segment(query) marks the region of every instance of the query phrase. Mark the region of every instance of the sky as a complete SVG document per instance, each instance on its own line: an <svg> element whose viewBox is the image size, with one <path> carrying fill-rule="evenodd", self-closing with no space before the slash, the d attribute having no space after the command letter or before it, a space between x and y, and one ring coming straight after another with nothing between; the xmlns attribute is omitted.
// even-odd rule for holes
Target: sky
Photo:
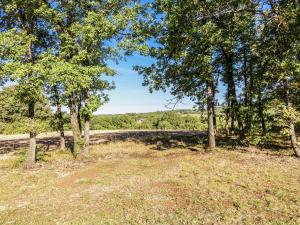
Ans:
<svg viewBox="0 0 300 225"><path fill-rule="evenodd" d="M110 67L116 70L118 75L112 78L107 79L115 81L116 88L108 92L109 97L109 101L95 112L95 114L118 114L131 113L152 112L166 110L171 110L170 105L168 105L169 101L174 97L168 92L157 91L152 93L149 92L148 87L145 87L142 85L143 81L143 77L133 70L133 65L149 65L153 63L152 59L148 57L143 57L137 54L131 55L133 56L128 56L126 61L122 61L117 64L113 62L108 63ZM194 105L189 99L184 99L182 102L177 104L173 109L192 109ZM143 0L143 3L149 2L149 0ZM221 98L220 95L216 98Z"/></svg>
<svg viewBox="0 0 300 225"><path fill-rule="evenodd" d="M150 94L148 87L142 86L143 80L143 76L138 74L137 72L133 70L133 66L137 65L141 65L145 66L150 65L154 62L151 58L147 57L143 57L135 53L134 55L127 57L126 61L123 61L118 64L113 62L109 63L109 66L117 71L118 75L110 79L115 82L116 88L108 93L110 101L97 110L96 114L115 114L134 113L151 112L167 110L174 109L192 109L194 105L189 99L184 99L182 103L178 103L175 107L168 104L170 99L175 98L168 92L156 91ZM150 0L142 0L143 4L151 2Z"/></svg>
<svg viewBox="0 0 300 225"><path fill-rule="evenodd" d="M145 66L150 65L154 62L151 58L147 57L143 57L137 54L135 54L126 58L128 59L117 64L112 62L108 64L109 66L117 71L118 75L112 78L116 85L116 89L113 90L108 93L110 101L97 110L94 114L117 114L132 113L151 112L167 110L174 109L192 109L195 104L188 99L184 99L182 102L177 104L174 108L168 104L170 99L175 98L168 92L156 91L150 94L148 87L142 86L143 80L143 76L138 74L137 72L133 70L133 65L141 65ZM223 98L225 86L219 85L218 88L220 92L216 96L217 102L223 102ZM146 3L150 2L150 0L142 0L142 3Z"/></svg>
<svg viewBox="0 0 300 225"><path fill-rule="evenodd" d="M166 92L158 91L151 94L148 88L142 85L143 81L143 76L138 74L137 72L133 70L133 65L149 65L153 62L151 58L143 57L136 54L127 58L126 61L122 61L118 64L111 62L109 64L110 67L116 70L118 74L114 77L108 80L112 80L115 82L116 88L108 93L110 101L101 107L95 114L118 114L131 113L152 112L166 110L170 110L170 106L167 106L169 101L167 101L173 98L173 97L170 93ZM189 99L184 99L183 102L176 105L175 109L192 109L194 105Z"/></svg>

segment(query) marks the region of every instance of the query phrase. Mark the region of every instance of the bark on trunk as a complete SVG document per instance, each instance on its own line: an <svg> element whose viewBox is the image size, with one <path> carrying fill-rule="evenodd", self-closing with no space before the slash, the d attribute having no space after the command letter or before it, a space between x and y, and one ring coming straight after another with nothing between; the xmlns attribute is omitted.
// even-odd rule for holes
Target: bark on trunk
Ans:
<svg viewBox="0 0 300 225"><path fill-rule="evenodd" d="M230 134L235 134L235 119L234 114L234 110L232 107L231 112L232 110L231 117L231 123L230 130Z"/></svg>
<svg viewBox="0 0 300 225"><path fill-rule="evenodd" d="M63 151L66 147L65 141L64 124L62 110L62 108L59 93L57 87L54 87L54 91L56 104L57 108L58 122L58 130L60 134L60 149L63 149Z"/></svg>
<svg viewBox="0 0 300 225"><path fill-rule="evenodd" d="M235 84L233 70L233 55L232 51L229 51L225 52L224 50L226 65L226 73L227 77L228 93L229 100L230 104L231 116L234 124L235 117L237 119L239 131L239 134L241 138L244 138L244 130L242 121L240 113L240 108L239 104L237 100ZM235 125L233 124L232 124L233 126Z"/></svg>
<svg viewBox="0 0 300 225"><path fill-rule="evenodd" d="M258 98L258 106L259 116L261 121L261 125L263 133L263 135L266 131L266 128L264 116L264 111L263 113L264 109L262 108L264 108L261 95L261 89L259 89Z"/></svg>
<svg viewBox="0 0 300 225"><path fill-rule="evenodd" d="M292 147L294 151L296 157L300 157L300 148L298 144L295 130L294 122L291 119L290 121L290 125L291 141Z"/></svg>
<svg viewBox="0 0 300 225"><path fill-rule="evenodd" d="M84 120L85 124L84 131L84 141L83 154L86 155L89 153L89 149L90 135L90 116L89 112L85 115L84 116ZM86 108L89 109L89 96L87 92L85 92L84 95L84 103Z"/></svg>
<svg viewBox="0 0 300 225"><path fill-rule="evenodd" d="M81 118L81 114L80 114L82 106L81 103L82 105L81 100L82 102L81 96L78 96L77 101L77 108L78 110L77 117L80 133L82 136L82 127Z"/></svg>
<svg viewBox="0 0 300 225"><path fill-rule="evenodd" d="M210 149L214 149L216 146L215 136L214 121L214 116L213 109L214 105L213 92L213 85L211 81L207 82L207 104L208 122L208 148Z"/></svg>
<svg viewBox="0 0 300 225"><path fill-rule="evenodd" d="M295 156L300 157L300 148L297 142L297 140L293 118L290 117L289 120L290 134L291 144L295 154ZM288 81L287 78L284 82L285 98L287 108L290 109L292 108L292 104L290 100L289 87Z"/></svg>
<svg viewBox="0 0 300 225"><path fill-rule="evenodd" d="M248 90L249 90L248 83L248 76L247 78L248 72L247 74L248 70L248 61L247 48L245 44L244 43L243 50L243 70L244 86L244 98L245 98L244 100L245 106L248 106L249 99Z"/></svg>
<svg viewBox="0 0 300 225"><path fill-rule="evenodd" d="M229 119L230 121L230 103L228 89L227 92L226 101L227 103L225 113L225 125L226 137L230 136Z"/></svg>
<svg viewBox="0 0 300 225"><path fill-rule="evenodd" d="M29 124L29 128L30 144L28 152L26 166L27 168L31 168L34 166L36 159L36 139L37 133L36 135L35 120L35 101L30 101L28 104L28 110ZM34 60L33 55L32 42L30 42L28 46L28 61L33 63ZM33 74L29 74L29 78L31 75Z"/></svg>
<svg viewBox="0 0 300 225"><path fill-rule="evenodd" d="M36 140L35 121L35 104L34 102L30 102L28 105L29 124L30 133L30 145L27 157L26 167L28 168L32 168L34 166L36 159Z"/></svg>
<svg viewBox="0 0 300 225"><path fill-rule="evenodd" d="M247 114L247 129L248 131L251 130L252 126L253 116L253 93L254 85L253 68L253 64L251 61L249 70L250 76L250 82L249 86L248 95L249 106Z"/></svg>
<svg viewBox="0 0 300 225"><path fill-rule="evenodd" d="M73 137L74 141L73 148L73 154L76 156L82 151L83 141L81 137L80 128L79 129L78 118L78 114L76 108L76 102L75 97L74 95L70 97L69 102L71 122Z"/></svg>
<svg viewBox="0 0 300 225"><path fill-rule="evenodd" d="M215 101L213 101L213 116L214 126L215 136L217 133L217 129L218 131L217 126L217 117L215 109ZM215 88L215 85L213 85L213 100L215 100L215 90L216 92Z"/></svg>
<svg viewBox="0 0 300 225"><path fill-rule="evenodd" d="M85 119L85 123L84 136L84 141L83 154L86 155L89 153L89 149L90 137L90 119L89 117Z"/></svg>
<svg viewBox="0 0 300 225"><path fill-rule="evenodd" d="M229 122L230 116L230 112L229 105L227 105L226 112L225 111L226 115L225 114L226 118L225 127L226 133L226 137L230 136Z"/></svg>

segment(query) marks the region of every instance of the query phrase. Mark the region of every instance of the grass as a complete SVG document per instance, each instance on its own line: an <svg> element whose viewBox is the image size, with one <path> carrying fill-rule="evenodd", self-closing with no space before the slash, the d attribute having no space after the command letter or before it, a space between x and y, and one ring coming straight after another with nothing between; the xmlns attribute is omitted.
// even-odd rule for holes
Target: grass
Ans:
<svg viewBox="0 0 300 225"><path fill-rule="evenodd" d="M207 152L203 150L193 151L183 148L171 148L165 151L157 151L155 145L131 142L118 142L91 147L91 156L83 161L74 160L71 154L66 151L57 151L40 153L38 165L34 170L23 170L21 165L25 153L3 157L0 161L0 224L124 224L275 224L300 224L300 161L290 156L259 153L252 151L228 151L221 149L211 152Z"/></svg>

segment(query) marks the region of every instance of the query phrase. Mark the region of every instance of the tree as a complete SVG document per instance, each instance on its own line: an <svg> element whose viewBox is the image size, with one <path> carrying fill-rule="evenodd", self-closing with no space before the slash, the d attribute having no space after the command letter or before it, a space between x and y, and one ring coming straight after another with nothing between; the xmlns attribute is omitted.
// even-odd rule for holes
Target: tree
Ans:
<svg viewBox="0 0 300 225"><path fill-rule="evenodd" d="M61 86L69 108L74 142L73 152L75 155L87 153L87 147L89 134L89 122L91 113L101 105L96 103L105 102L105 98L94 102L95 97L104 96L102 91L111 89L113 85L102 79L103 75L113 76L116 72L107 66L107 60L119 58L118 47L114 47L107 42L110 41L121 41L122 36L121 32L125 33L130 21L135 15L132 5L133 1L126 0L120 1L113 0L105 1L98 1L94 0L84 1L79 1L70 0L66 1L56 1L48 6L54 10L55 26L59 45L55 47L44 62L48 74L49 80L53 80ZM85 140L81 138L80 123L81 111L84 111L85 128Z"/></svg>
<svg viewBox="0 0 300 225"><path fill-rule="evenodd" d="M209 148L214 148L216 144L215 141L214 106L214 95L216 90L217 74L217 69L213 66L219 46L222 42L221 38L223 34L218 25L214 20L208 18L202 14L207 13L207 16L213 15L213 12L207 12L207 6L197 1L188 2L184 1L169 1L156 1L154 7L156 15L152 16L149 21L142 21L140 26L143 32L148 32L146 36L156 38L156 42L155 46L150 47L147 54L156 59L156 63L149 67L136 67L139 72L144 75L145 85L150 86L150 91L154 90L171 88L171 93L179 99L187 96L196 102L205 102L207 105L208 119L208 132ZM214 6L212 2L209 7L213 9ZM234 88L234 82L231 87ZM152 18L160 18L156 20ZM164 19L160 20L161 16Z"/></svg>
<svg viewBox="0 0 300 225"><path fill-rule="evenodd" d="M48 86L48 92L50 96L50 100L53 106L56 107L56 112L54 116L56 121L56 130L59 132L60 136L60 149L64 150L66 147L65 135L64 128L65 121L64 118L64 111L63 113L62 108L64 101L64 97L62 92L62 88L61 88L59 83L53 83L52 85ZM48 84L52 82L48 80Z"/></svg>
<svg viewBox="0 0 300 225"><path fill-rule="evenodd" d="M300 157L300 148L296 138L295 124L300 116L293 104L297 104L297 98L295 94L298 90L293 87L297 87L299 84L300 66L299 61L300 50L299 39L299 31L300 25L299 21L300 11L299 1L283 1L269 0L266 4L267 9L263 15L262 20L263 25L262 34L261 33L264 43L261 49L261 53L266 69L264 76L266 77L271 90L270 94L276 101L277 106L281 106L281 114L277 118L279 122L284 128L284 132L290 135L292 147L296 156ZM285 105L281 105L282 102Z"/></svg>
<svg viewBox="0 0 300 225"><path fill-rule="evenodd" d="M39 0L3 0L0 4L1 13L0 14L3 27L1 30L0 42L1 70L2 76L9 78L18 84L19 95L23 102L28 103L28 112L30 132L30 148L28 152L27 167L31 168L34 164L36 156L36 141L35 106L37 101L43 90L43 74L41 73L39 63L42 57L42 53L46 51L49 46L50 41L48 33L49 29L49 25L48 16L51 12L47 4Z"/></svg>

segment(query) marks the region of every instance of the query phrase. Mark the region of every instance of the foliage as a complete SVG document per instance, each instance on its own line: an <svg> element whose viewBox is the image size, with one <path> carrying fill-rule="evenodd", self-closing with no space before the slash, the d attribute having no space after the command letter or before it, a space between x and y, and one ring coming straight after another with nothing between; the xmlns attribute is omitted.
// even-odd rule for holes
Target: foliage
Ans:
<svg viewBox="0 0 300 225"><path fill-rule="evenodd" d="M0 111L1 119L0 117L1 124L0 133L6 134L10 134L25 133L29 131L27 115L28 107L19 97L19 90L20 86L11 86L3 88L0 92ZM38 122L36 128L37 132L43 132L51 130L50 126L50 122L52 114L47 97L44 94L37 98L39 100L35 106L36 114L36 118Z"/></svg>
<svg viewBox="0 0 300 225"><path fill-rule="evenodd" d="M203 130L207 127L205 121L199 117L194 116L189 114L182 114L178 112L162 112L139 114L111 115L98 115L93 117L91 123L92 129L97 130L102 130L109 129L107 130L122 129L155 129L168 130L166 129L175 130Z"/></svg>

